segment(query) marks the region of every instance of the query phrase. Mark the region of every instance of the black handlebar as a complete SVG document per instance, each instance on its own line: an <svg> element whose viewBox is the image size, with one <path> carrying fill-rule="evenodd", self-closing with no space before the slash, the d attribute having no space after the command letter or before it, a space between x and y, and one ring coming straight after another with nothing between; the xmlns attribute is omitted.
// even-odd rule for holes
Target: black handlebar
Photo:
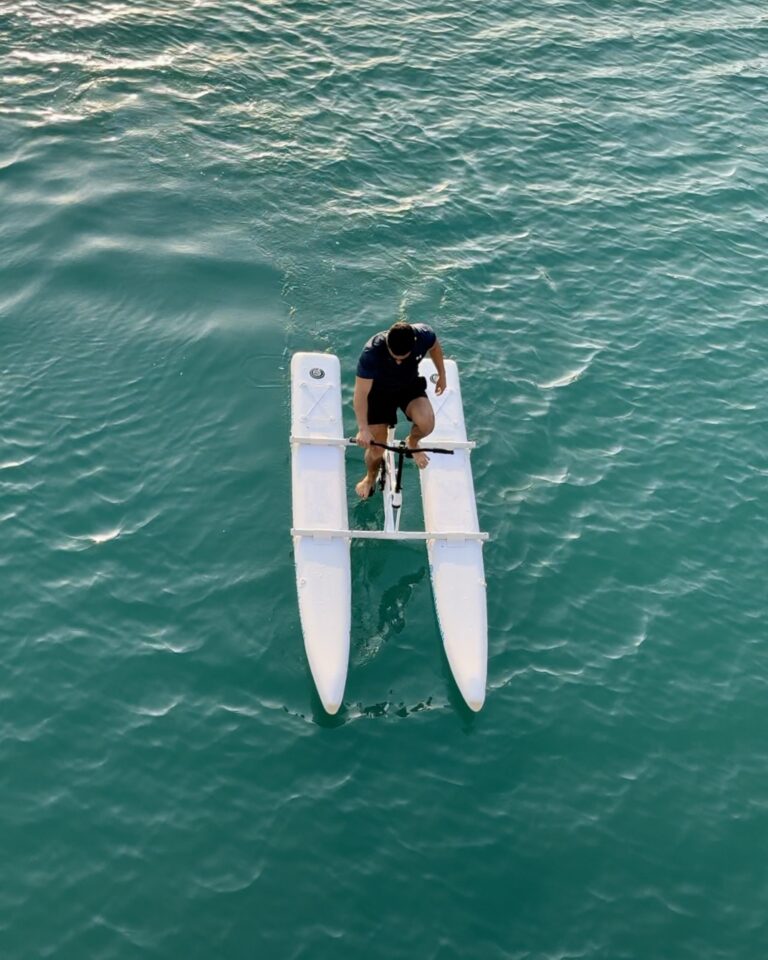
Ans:
<svg viewBox="0 0 768 960"><path fill-rule="evenodd" d="M407 458L412 458L414 452L436 453L440 454L453 455L455 450L436 447L426 447L410 448L403 441L398 445L391 445L375 441L371 441L371 445L398 453L402 454ZM357 444L356 438L348 438L349 444Z"/></svg>

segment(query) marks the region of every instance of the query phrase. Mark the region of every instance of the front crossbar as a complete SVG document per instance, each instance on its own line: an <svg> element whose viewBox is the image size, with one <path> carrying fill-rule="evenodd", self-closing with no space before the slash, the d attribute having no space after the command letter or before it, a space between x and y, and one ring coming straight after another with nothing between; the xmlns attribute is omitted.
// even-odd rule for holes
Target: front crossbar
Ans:
<svg viewBox="0 0 768 960"><path fill-rule="evenodd" d="M320 446L337 446L346 447L356 444L356 438L334 438L304 437L292 435L289 439L291 443ZM437 441L441 444L440 448L419 447L418 449L424 452L451 452L455 450L464 449L470 450L476 448L476 441ZM401 447L377 443L373 441L374 445L398 452Z"/></svg>

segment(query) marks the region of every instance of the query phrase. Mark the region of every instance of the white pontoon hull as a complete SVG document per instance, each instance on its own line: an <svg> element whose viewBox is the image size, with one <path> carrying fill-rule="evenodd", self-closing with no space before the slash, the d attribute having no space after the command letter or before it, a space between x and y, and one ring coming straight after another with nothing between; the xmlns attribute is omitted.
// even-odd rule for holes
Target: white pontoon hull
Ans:
<svg viewBox="0 0 768 960"><path fill-rule="evenodd" d="M293 537L299 610L306 652L314 681L324 708L330 714L336 713L341 705L346 681L349 657L351 606L350 545L349 539L298 535ZM292 443L292 495L294 528L344 529L348 527L344 453L343 445ZM292 436L343 440L339 360L335 356L327 354L296 353L291 362L292 399Z"/></svg>
<svg viewBox="0 0 768 960"><path fill-rule="evenodd" d="M436 539L426 541L436 612L449 665L461 694L471 709L478 711L484 703L487 671L487 607L482 542L477 540ZM455 531L479 532L469 449L456 449L452 456L432 455L428 467L419 471L425 525L425 529L437 533ZM447 386L441 397L435 394L435 366L429 358L420 363L420 373L427 379L427 393L435 413L435 429L424 442L425 447L467 441L458 372L455 361L445 360Z"/></svg>

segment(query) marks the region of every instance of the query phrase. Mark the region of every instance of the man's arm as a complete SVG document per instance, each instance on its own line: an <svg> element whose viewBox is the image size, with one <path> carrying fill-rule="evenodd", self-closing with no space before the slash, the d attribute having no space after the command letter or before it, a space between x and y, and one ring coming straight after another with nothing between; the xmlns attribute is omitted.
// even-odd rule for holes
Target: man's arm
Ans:
<svg viewBox="0 0 768 960"><path fill-rule="evenodd" d="M356 377L355 382L353 402L354 411L358 426L358 433L356 439L359 446L368 446L371 442L373 438L369 428L368 419L368 396L373 384L373 380Z"/></svg>
<svg viewBox="0 0 768 960"><path fill-rule="evenodd" d="M446 387L446 378L443 353L442 348L437 338L432 347L427 354L433 361L437 370L438 378L435 389L436 396L442 394Z"/></svg>

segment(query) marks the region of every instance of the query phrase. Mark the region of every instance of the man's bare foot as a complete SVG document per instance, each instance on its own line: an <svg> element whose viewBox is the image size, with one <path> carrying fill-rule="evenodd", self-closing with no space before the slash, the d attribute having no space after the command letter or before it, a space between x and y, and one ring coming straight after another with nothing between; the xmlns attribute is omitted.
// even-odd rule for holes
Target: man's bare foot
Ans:
<svg viewBox="0 0 768 960"><path fill-rule="evenodd" d="M371 497L375 490L376 480L366 475L363 479L356 484L355 488L356 492L361 499L367 499Z"/></svg>
<svg viewBox="0 0 768 960"><path fill-rule="evenodd" d="M410 438L406 442L406 446L410 449L414 451L412 457L418 468L423 469L429 464L429 458L425 452L418 451L417 447L409 442Z"/></svg>

